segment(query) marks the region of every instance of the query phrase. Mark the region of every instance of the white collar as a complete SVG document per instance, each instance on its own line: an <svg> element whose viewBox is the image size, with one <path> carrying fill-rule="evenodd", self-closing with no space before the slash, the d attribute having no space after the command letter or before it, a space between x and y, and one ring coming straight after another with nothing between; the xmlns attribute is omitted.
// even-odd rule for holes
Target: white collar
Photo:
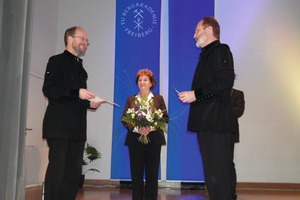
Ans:
<svg viewBox="0 0 300 200"><path fill-rule="evenodd" d="M151 91L147 97L147 102L150 101L151 98L155 96L154 95ZM139 93L135 96L139 102L140 101L142 100L142 99L140 95L140 93Z"/></svg>

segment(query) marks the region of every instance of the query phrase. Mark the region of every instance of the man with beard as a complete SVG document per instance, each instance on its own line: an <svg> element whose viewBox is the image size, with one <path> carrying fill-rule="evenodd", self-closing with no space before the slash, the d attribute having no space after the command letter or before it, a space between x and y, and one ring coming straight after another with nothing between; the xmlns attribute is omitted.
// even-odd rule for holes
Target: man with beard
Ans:
<svg viewBox="0 0 300 200"><path fill-rule="evenodd" d="M88 99L94 99L96 95L87 89L87 73L82 65L82 59L78 57L84 56L89 44L87 33L80 27L71 27L65 31L64 39L65 45L65 52L51 57L48 62L44 79L43 90L44 95L48 100L48 104L44 118L43 125L43 138L46 139L49 147L49 162L46 173L45 180L45 189L44 200L75 200L77 194L81 172L83 155L86 138L86 123L87 109L97 109L101 104Z"/></svg>
<svg viewBox="0 0 300 200"><path fill-rule="evenodd" d="M191 91L185 91L178 94L180 100L184 103L191 103L188 121L188 130L197 133L200 150L202 156L205 179L206 186L211 200L231 200L229 169L230 154L229 150L230 144L230 137L232 132L237 132L238 128L237 118L234 115L230 100L231 87L232 89L235 77L232 54L227 44L220 44L220 27L216 19L209 17L204 17L196 26L194 37L196 41L196 47L203 48L194 74Z"/></svg>

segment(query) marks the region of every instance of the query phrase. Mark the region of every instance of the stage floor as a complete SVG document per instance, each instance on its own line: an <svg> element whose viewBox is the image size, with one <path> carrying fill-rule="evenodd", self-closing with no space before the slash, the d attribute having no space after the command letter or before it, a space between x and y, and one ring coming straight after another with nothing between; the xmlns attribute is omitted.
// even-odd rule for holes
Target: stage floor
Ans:
<svg viewBox="0 0 300 200"><path fill-rule="evenodd" d="M107 186L85 186L79 190L76 200L97 200L101 199L106 200L131 200L131 189L126 189L120 188L113 186ZM272 190L246 189L238 189L238 200L300 200L300 190ZM159 193L158 200L206 200L208 196L206 190L188 190L165 188L160 188ZM42 194L42 189L43 188L39 187L26 188L26 200L41 200Z"/></svg>

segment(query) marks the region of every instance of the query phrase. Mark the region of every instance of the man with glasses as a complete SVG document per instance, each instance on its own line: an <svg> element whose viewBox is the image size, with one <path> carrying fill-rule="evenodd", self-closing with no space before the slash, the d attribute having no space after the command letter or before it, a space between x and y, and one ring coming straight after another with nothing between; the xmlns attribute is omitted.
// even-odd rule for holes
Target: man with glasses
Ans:
<svg viewBox="0 0 300 200"><path fill-rule="evenodd" d="M95 98L95 94L87 89L87 73L83 67L81 56L84 56L89 44L87 33L80 27L71 27L65 31L64 39L65 45L65 52L51 57L48 62L45 74L43 88L43 93L48 100L48 104L44 118L43 125L43 138L46 139L49 147L49 162L46 173L45 180L45 189L44 200L75 200L77 194L81 172L83 154L86 137L86 123L87 109L96 109L102 104L88 100Z"/></svg>

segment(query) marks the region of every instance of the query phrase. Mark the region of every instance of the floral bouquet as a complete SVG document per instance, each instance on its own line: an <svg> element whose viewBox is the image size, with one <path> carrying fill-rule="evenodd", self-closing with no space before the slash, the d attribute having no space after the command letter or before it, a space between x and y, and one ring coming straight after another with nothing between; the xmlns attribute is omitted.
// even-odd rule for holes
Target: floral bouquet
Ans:
<svg viewBox="0 0 300 200"><path fill-rule="evenodd" d="M156 109L152 98L151 100L147 102L143 101L140 102L136 99L134 103L136 105L132 108L128 108L127 112L126 113L122 118L121 120L126 123L130 124L135 127L139 128L146 127L151 127L151 130L160 130L164 132L166 131L166 123L163 117L163 111L160 109ZM141 135L138 140L144 144L149 144L150 140L147 135Z"/></svg>

